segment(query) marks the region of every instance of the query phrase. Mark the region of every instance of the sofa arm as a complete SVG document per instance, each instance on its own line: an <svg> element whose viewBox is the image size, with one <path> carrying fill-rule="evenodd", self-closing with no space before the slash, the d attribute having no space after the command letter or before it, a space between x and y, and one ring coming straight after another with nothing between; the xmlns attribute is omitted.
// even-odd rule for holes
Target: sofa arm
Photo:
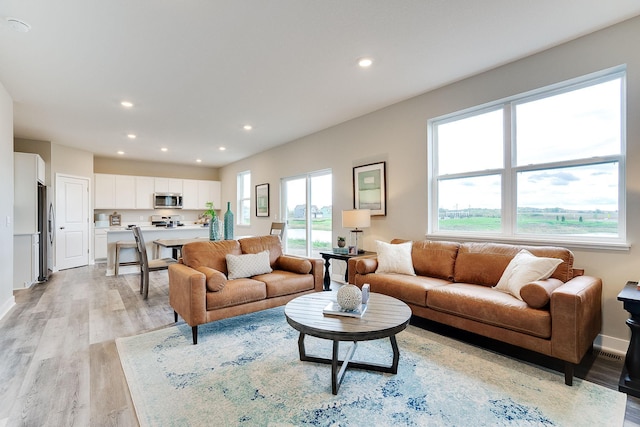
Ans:
<svg viewBox="0 0 640 427"><path fill-rule="evenodd" d="M207 322L206 309L206 275L183 264L171 264L168 269L169 281L169 302L174 311L180 315L190 327L196 326Z"/></svg>
<svg viewBox="0 0 640 427"><path fill-rule="evenodd" d="M377 258L375 255L373 256L353 257L348 260L348 283L352 284L356 284L355 279L356 274L364 275L371 273L375 273L378 265Z"/></svg>
<svg viewBox="0 0 640 427"><path fill-rule="evenodd" d="M602 291L602 283L601 279L589 276L579 276L573 278L552 292L550 307L552 323L551 351L553 356L572 363L579 363L601 330L602 320L602 309L601 305Z"/></svg>

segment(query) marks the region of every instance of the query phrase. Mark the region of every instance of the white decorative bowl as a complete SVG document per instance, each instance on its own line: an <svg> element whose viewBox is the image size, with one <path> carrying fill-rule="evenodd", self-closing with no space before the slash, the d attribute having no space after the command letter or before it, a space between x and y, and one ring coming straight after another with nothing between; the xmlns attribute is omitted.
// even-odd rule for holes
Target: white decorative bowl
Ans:
<svg viewBox="0 0 640 427"><path fill-rule="evenodd" d="M362 292L357 286L348 284L350 285L344 285L338 290L337 295L337 302L339 306L343 309L348 310L352 310L356 308L361 304L362 300Z"/></svg>

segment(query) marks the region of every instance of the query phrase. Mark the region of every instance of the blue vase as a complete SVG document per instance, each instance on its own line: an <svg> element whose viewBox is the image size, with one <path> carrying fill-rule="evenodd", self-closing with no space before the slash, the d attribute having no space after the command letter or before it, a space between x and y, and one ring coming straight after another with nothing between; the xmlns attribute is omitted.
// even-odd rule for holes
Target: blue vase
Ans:
<svg viewBox="0 0 640 427"><path fill-rule="evenodd" d="M218 216L214 214L214 216L210 219L209 224L209 237L210 241L217 241L221 239L220 232L220 227L219 220Z"/></svg>
<svg viewBox="0 0 640 427"><path fill-rule="evenodd" d="M234 217L232 212L230 209L230 202L227 202L227 210L224 216L224 240L234 240Z"/></svg>

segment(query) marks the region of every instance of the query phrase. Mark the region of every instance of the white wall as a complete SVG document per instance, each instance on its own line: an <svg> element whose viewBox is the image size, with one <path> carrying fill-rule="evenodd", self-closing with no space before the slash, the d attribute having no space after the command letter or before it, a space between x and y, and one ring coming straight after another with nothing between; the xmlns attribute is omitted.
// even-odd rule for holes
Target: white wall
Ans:
<svg viewBox="0 0 640 427"><path fill-rule="evenodd" d="M14 304L13 287L13 203L6 203L7 199L13 201L14 195L13 140L13 100L0 82L0 195L5 202L0 204L0 317L1 319ZM7 225L7 218L11 220Z"/></svg>
<svg viewBox="0 0 640 427"><path fill-rule="evenodd" d="M295 141L225 167L220 170L223 201L236 199L236 173L251 169L252 184L271 183L271 218L252 218L252 226L241 234L255 234L267 232L271 221L279 219L279 178L329 168L334 172L333 237L346 234L340 223L340 211L352 207L352 167L382 160L387 161L388 192L387 217L372 217L372 225L364 234L364 249L374 250L374 239L389 240L395 237L424 240L427 227L427 153L426 148L428 119L622 64L627 64L627 114L627 195L628 241L632 246L630 251L586 250L573 249L576 257L575 266L586 270L586 274L601 277L604 282L603 300L604 320L602 333L605 339L605 346L623 352L630 333L624 322L628 316L616 298L618 293L627 280L640 280L640 224L636 220L640 213L640 104L640 51L630 44L640 33L640 18L636 18L557 47L408 100Z"/></svg>

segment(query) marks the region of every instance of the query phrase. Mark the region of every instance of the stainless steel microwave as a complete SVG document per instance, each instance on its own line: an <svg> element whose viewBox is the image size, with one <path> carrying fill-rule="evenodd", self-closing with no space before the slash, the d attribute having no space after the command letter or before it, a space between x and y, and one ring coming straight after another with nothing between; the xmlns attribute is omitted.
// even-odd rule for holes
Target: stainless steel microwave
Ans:
<svg viewBox="0 0 640 427"><path fill-rule="evenodd" d="M154 207L158 209L168 209L166 208L175 209L183 209L183 198L182 194L178 193L154 193Z"/></svg>

